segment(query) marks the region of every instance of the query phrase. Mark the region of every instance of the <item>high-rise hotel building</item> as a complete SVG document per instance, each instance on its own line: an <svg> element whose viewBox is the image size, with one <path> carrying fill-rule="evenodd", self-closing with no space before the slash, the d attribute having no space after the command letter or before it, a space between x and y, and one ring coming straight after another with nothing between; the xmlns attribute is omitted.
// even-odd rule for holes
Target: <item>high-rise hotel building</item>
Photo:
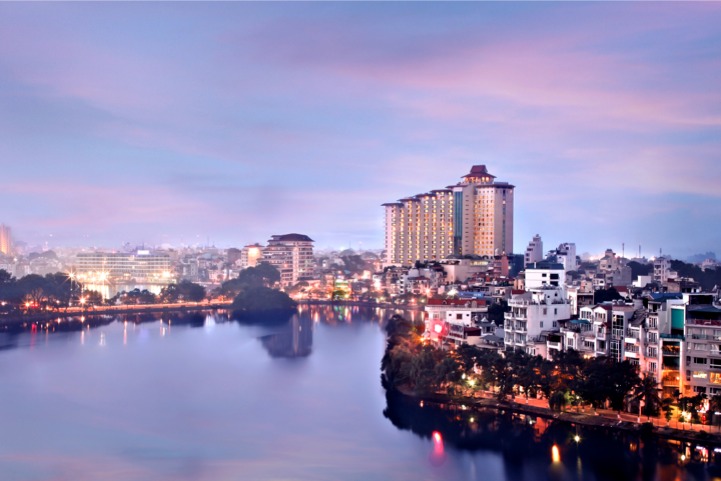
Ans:
<svg viewBox="0 0 721 481"><path fill-rule="evenodd" d="M10 227L0 224L0 254L11 255L12 253L12 243L11 232Z"/></svg>
<svg viewBox="0 0 721 481"><path fill-rule="evenodd" d="M385 264L410 265L417 261L432 261L454 256L470 255L487 256L511 254L513 249L513 198L514 186L504 182L497 182L484 165L475 165L459 184L401 199L397 202L383 204L386 210L385 227Z"/></svg>

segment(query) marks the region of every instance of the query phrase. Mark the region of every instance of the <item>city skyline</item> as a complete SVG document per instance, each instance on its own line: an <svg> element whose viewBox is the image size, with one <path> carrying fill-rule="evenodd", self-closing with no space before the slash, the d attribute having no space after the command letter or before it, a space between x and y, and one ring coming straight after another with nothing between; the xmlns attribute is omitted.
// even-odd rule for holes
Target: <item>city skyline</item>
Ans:
<svg viewBox="0 0 721 481"><path fill-rule="evenodd" d="M608 247L653 257L662 251L680 257L718 249L721 242L718 181L721 177L721 92L718 88L721 6L717 4L401 3L388 4L130 3L5 3L0 3L0 155L3 178L1 223L11 227L14 239L34 244L118 246L124 244L212 244L229 247L262 241L275 232L301 232L315 239L317 247L383 248L384 202L458 182L471 165L484 164L499 178L515 185L514 253L520 254L538 232L548 246L574 241L580 252L600 253Z"/></svg>

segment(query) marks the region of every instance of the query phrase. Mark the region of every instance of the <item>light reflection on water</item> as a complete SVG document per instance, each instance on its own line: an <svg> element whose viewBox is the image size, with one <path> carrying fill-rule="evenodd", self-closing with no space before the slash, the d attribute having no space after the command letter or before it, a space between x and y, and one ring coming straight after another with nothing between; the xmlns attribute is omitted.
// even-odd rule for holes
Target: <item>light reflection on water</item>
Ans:
<svg viewBox="0 0 721 481"><path fill-rule="evenodd" d="M1 408L0 480L222 480L227 479L360 480L428 480L657 479L711 479L704 468L692 476L674 464L653 461L654 470L638 468L645 464L640 452L628 454L620 463L631 471L604 472L596 458L559 444L561 462L553 466L548 441L561 442L563 430L543 421L532 426L464 410L461 424L445 411L419 416L412 409L387 399L381 387L379 368L385 341L379 325L393 313L385 310L325 306L303 307L289 323L273 327L241 325L228 319L227 313L178 316L129 315L118 322L88 320L65 332L24 332L8 341L17 348L0 351ZM592 438L588 441L610 449L612 441ZM464 438L470 428L484 435L476 438ZM430 434L438 429L441 445ZM633 476L619 479L618 472Z"/></svg>

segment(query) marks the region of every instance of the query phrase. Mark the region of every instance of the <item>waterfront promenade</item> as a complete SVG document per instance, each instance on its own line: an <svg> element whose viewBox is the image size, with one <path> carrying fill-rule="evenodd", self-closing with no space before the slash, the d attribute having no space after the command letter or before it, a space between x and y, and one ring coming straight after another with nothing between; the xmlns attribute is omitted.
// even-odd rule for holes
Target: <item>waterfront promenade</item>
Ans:
<svg viewBox="0 0 721 481"><path fill-rule="evenodd" d="M18 326L27 323L33 323L57 319L56 318L100 315L150 313L158 312L187 311L221 309L228 309L233 301L224 301L214 300L212 301L188 302L153 304L82 306L75 306L53 310L12 314L4 317L0 317L0 327Z"/></svg>
<svg viewBox="0 0 721 481"><path fill-rule="evenodd" d="M644 425L653 426L652 433L663 438L706 444L712 444L721 446L721 427L687 422L683 423L675 420L667 422L665 418L641 416L632 413L624 412L619 413L615 411L606 409L594 409L588 406L567 408L561 411L550 410L547 399L517 397L503 401L498 401L494 393L481 391L475 396L453 401L452 403L464 410L477 408L486 409L507 410L522 414L527 414L582 425L593 426L637 432L642 430ZM423 398L423 401L446 403L450 402L445 396Z"/></svg>

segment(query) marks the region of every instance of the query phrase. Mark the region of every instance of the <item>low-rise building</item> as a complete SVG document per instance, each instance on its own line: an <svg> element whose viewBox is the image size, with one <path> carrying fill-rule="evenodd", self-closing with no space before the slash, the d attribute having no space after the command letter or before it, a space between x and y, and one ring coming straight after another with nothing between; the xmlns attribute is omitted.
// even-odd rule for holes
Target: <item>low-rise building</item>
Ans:
<svg viewBox="0 0 721 481"><path fill-rule="evenodd" d="M425 334L428 339L441 346L456 346L464 344L480 345L482 341L483 326L488 310L488 302L484 299L455 299L429 298L425 308L426 317L425 322L426 326Z"/></svg>

